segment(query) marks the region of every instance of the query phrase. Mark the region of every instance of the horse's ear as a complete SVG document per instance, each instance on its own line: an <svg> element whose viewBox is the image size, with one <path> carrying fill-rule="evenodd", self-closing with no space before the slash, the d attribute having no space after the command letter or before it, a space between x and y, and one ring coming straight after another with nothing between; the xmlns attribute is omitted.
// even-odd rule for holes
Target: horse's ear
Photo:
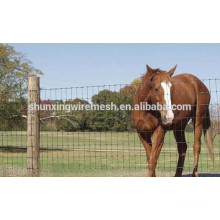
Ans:
<svg viewBox="0 0 220 220"><path fill-rule="evenodd" d="M171 77L174 73L177 67L177 65L175 65L175 67L171 69L168 73L169 76Z"/></svg>
<svg viewBox="0 0 220 220"><path fill-rule="evenodd" d="M152 73L152 68L150 66L146 65L147 73Z"/></svg>

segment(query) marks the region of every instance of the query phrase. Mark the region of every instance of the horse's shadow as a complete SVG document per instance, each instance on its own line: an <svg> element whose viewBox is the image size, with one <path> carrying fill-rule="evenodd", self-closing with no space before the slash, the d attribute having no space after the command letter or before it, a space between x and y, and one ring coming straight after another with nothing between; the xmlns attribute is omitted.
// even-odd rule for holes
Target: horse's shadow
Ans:
<svg viewBox="0 0 220 220"><path fill-rule="evenodd" d="M199 177L220 177L220 174L214 173L199 173ZM185 174L187 175L183 175L183 177L192 177L192 174Z"/></svg>

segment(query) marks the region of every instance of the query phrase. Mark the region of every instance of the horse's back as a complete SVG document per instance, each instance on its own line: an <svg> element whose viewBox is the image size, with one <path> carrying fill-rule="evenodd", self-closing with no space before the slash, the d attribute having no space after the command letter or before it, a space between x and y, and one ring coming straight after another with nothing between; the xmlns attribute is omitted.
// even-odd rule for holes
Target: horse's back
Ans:
<svg viewBox="0 0 220 220"><path fill-rule="evenodd" d="M194 75L186 73L183 73L172 77L171 80L175 82L194 82L192 81L196 82L200 82L199 81L201 82L201 80L200 80Z"/></svg>
<svg viewBox="0 0 220 220"><path fill-rule="evenodd" d="M207 88L201 80L194 75L186 73L182 73L184 74L180 74L173 77L171 79L174 83L176 82L178 83L182 82L193 85L197 87L198 86L196 85L201 86L207 89L208 90Z"/></svg>
<svg viewBox="0 0 220 220"><path fill-rule="evenodd" d="M208 97L210 94L208 89L204 83L198 78L195 76L191 74L185 73L181 74L180 74L173 77L171 79L172 82L177 85L180 86L182 85L183 89L188 89L192 92L196 94L207 94Z"/></svg>

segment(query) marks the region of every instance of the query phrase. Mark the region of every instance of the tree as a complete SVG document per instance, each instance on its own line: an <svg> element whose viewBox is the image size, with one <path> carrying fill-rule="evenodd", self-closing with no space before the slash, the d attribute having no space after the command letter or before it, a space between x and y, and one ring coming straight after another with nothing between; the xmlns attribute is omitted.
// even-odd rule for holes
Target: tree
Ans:
<svg viewBox="0 0 220 220"><path fill-rule="evenodd" d="M30 75L35 75L42 74L42 72L38 69L34 68L31 61L27 60L23 54L19 52L16 52L13 47L8 45L2 44L0 44L0 89L1 99L9 99L14 98L15 95L21 95L22 90L26 89L27 85L27 77Z"/></svg>
<svg viewBox="0 0 220 220"><path fill-rule="evenodd" d="M141 83L141 78L137 78L133 80L131 84L131 88L132 86L135 90L136 92L139 87Z"/></svg>
<svg viewBox="0 0 220 220"><path fill-rule="evenodd" d="M103 105L114 103L119 109L119 110L103 111L94 111L90 113L89 112L88 121L89 129L93 130L106 131L112 130L115 131L127 131L132 129L133 125L131 121L131 110L120 110L120 106L122 104L127 105L125 104L129 104L131 107L136 92L138 87L137 84L137 80L135 80L132 85L128 85L120 89L120 91L118 92L107 90L103 90L101 91L97 94L92 97L92 100L93 104L100 104L98 105L105 104Z"/></svg>
<svg viewBox="0 0 220 220"><path fill-rule="evenodd" d="M76 131L78 130L83 131L87 129L87 115L85 109L82 110L76 109L75 110L69 109L69 111L61 110L63 111L57 111L52 113L54 117L49 117L50 120L54 118L56 120L57 124L57 130L62 131L68 131L68 132L72 131ZM77 99L72 100L68 100L64 102L62 101L57 101L53 104L60 104L73 106L74 105L85 105L90 104L85 100L84 100L76 98Z"/></svg>
<svg viewBox="0 0 220 220"><path fill-rule="evenodd" d="M15 51L13 47L6 44L0 44L0 117L6 119L4 124L8 124L6 122L13 117L18 117L21 113L26 107L25 102L26 104L26 97L27 77L30 75L37 75L43 73L38 69L34 68L31 62L27 59L25 57L22 53ZM9 126L12 126L11 121Z"/></svg>

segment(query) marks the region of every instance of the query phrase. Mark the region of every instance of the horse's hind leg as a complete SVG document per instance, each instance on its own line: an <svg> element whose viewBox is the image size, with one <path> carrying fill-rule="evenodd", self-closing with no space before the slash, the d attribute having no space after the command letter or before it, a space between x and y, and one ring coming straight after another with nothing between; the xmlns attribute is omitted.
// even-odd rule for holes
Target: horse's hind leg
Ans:
<svg viewBox="0 0 220 220"><path fill-rule="evenodd" d="M146 132L138 133L138 135L141 141L144 146L146 152L148 164L149 164L149 161L151 152L152 144L151 139L152 133L150 132L144 131ZM155 178L156 174L155 171L153 175Z"/></svg>
<svg viewBox="0 0 220 220"><path fill-rule="evenodd" d="M199 157L201 150L201 139L203 128L203 118L205 117L196 117L196 120L192 120L194 121L194 148L193 146L194 152L194 168L192 176L194 177L198 177L199 176L198 171L198 165Z"/></svg>
<svg viewBox="0 0 220 220"><path fill-rule="evenodd" d="M181 130L174 130L173 133L174 131L174 136L176 140L177 144L178 152L179 156L176 170L175 177L181 177L182 175L183 170L184 166L185 156L186 156L187 146L185 138L185 133L184 131L185 129Z"/></svg>

